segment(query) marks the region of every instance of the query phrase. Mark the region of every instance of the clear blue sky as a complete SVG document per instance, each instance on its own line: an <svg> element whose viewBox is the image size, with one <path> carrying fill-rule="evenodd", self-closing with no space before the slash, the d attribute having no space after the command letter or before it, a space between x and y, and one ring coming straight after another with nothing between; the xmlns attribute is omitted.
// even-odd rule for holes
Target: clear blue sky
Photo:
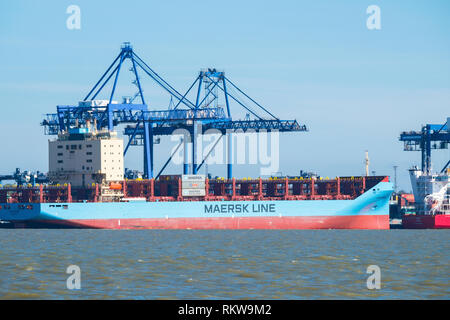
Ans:
<svg viewBox="0 0 450 320"><path fill-rule="evenodd" d="M310 132L282 135L280 172L296 175L300 169L316 171L325 176L363 174L364 150L369 149L372 170L379 174L393 174L392 165L398 165L400 187L410 190L406 171L411 165L420 163L420 153L403 152L398 137L402 130L418 129L424 123L443 123L450 114L450 1L362 1L147 1L5 1L0 2L0 88L1 104L0 127L0 173L9 173L16 168L47 171L47 138L39 124L44 113L54 112L57 104L77 104L118 53L122 42L130 41L137 53L181 92L187 88L202 67L215 67L225 70L229 78L281 118L297 120L308 125ZM151 108L157 109L167 105L167 98L150 82L144 82L144 92ZM66 25L66 8L73 3L81 8L81 30L67 30ZM366 25L366 8L373 3L381 8L381 30L367 30ZM141 153L135 148L126 160L126 166L141 168ZM157 146L156 169L166 160L169 144ZM434 166L441 167L449 157L449 151L433 153ZM257 176L258 170L236 166L236 176ZM215 174L225 175L224 169Z"/></svg>

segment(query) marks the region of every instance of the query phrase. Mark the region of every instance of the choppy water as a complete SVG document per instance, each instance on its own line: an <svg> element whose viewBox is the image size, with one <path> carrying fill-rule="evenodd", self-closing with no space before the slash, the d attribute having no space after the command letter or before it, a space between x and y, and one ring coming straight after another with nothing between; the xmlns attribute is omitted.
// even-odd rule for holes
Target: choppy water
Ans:
<svg viewBox="0 0 450 320"><path fill-rule="evenodd" d="M387 299L450 299L449 276L449 230L396 230L374 231L344 230L267 231L251 230L207 231L101 230L0 230L0 299L226 299L353 299L364 298ZM69 290L66 286L67 275L66 270L69 265L78 265L81 270L81 290ZM365 283L370 275L365 272L369 265L378 265L381 270L381 289L368 290Z"/></svg>

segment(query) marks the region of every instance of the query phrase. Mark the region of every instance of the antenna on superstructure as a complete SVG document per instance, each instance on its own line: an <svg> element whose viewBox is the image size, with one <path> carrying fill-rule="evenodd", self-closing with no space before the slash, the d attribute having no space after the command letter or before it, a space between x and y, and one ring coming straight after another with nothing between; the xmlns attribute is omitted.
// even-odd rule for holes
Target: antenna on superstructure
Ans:
<svg viewBox="0 0 450 320"><path fill-rule="evenodd" d="M367 149L365 152L365 175L368 176L369 176L369 162L370 164L369 157Z"/></svg>
<svg viewBox="0 0 450 320"><path fill-rule="evenodd" d="M398 166L396 165L393 166L394 170L394 192L397 193L397 170Z"/></svg>

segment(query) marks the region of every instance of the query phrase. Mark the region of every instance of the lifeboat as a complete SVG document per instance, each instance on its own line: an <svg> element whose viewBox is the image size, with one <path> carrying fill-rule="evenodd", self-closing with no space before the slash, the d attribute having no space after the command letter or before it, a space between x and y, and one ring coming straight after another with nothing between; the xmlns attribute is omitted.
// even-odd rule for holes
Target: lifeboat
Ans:
<svg viewBox="0 0 450 320"><path fill-rule="evenodd" d="M111 182L109 186L110 189L113 190L122 190L122 184L118 183Z"/></svg>

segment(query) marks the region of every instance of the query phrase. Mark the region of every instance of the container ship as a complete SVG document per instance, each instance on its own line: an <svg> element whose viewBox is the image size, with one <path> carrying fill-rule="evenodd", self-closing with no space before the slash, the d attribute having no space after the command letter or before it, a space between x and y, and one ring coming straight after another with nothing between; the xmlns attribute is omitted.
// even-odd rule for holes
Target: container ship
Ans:
<svg viewBox="0 0 450 320"><path fill-rule="evenodd" d="M112 229L389 229L389 200L393 189L387 176L338 177L334 179L324 179L316 177L275 177L267 179L210 179L204 175L162 175L157 179L125 179L123 164L123 140L109 130L97 131L86 128L78 128L59 135L57 139L49 141L49 179L57 184L41 184L33 186L4 186L0 188L0 218L3 227L16 228L89 228Z"/></svg>
<svg viewBox="0 0 450 320"><path fill-rule="evenodd" d="M338 177L330 179L312 175L286 176L266 174L267 179L232 178L232 134L251 131L255 133L271 131L283 132L306 131L306 127L295 120L281 120L251 98L226 77L224 73L213 69L203 69L185 94L181 94L165 81L136 54L129 43L125 43L117 57L86 97L75 106L57 106L57 114L48 114L42 123L47 134L56 136L48 141L49 165L48 183L7 185L0 188L0 226L7 228L87 228L110 229L389 229L389 201L393 188L387 176ZM207 132L213 129L227 139L227 178L213 178L198 173L211 151L202 160L197 154L203 154L197 142L202 133L199 127ZM184 146L184 162L182 175L162 175L173 154L153 179L154 144L158 136L169 135L182 128L187 134L177 147ZM173 105L166 110L149 110L144 98L138 69L169 93ZM113 101L118 75L125 60L131 61L131 70L138 92L132 97L123 97L123 103ZM144 152L144 178L131 178L124 174L124 156L131 145L142 145ZM248 112L244 120L232 120L230 100ZM111 78L112 90L107 101L96 98ZM115 128L120 125L127 125L123 133L129 137L127 144ZM189 92L197 83L197 97L191 103ZM192 147L192 161L188 160L188 151ZM141 99L140 103L134 103L134 99Z"/></svg>

